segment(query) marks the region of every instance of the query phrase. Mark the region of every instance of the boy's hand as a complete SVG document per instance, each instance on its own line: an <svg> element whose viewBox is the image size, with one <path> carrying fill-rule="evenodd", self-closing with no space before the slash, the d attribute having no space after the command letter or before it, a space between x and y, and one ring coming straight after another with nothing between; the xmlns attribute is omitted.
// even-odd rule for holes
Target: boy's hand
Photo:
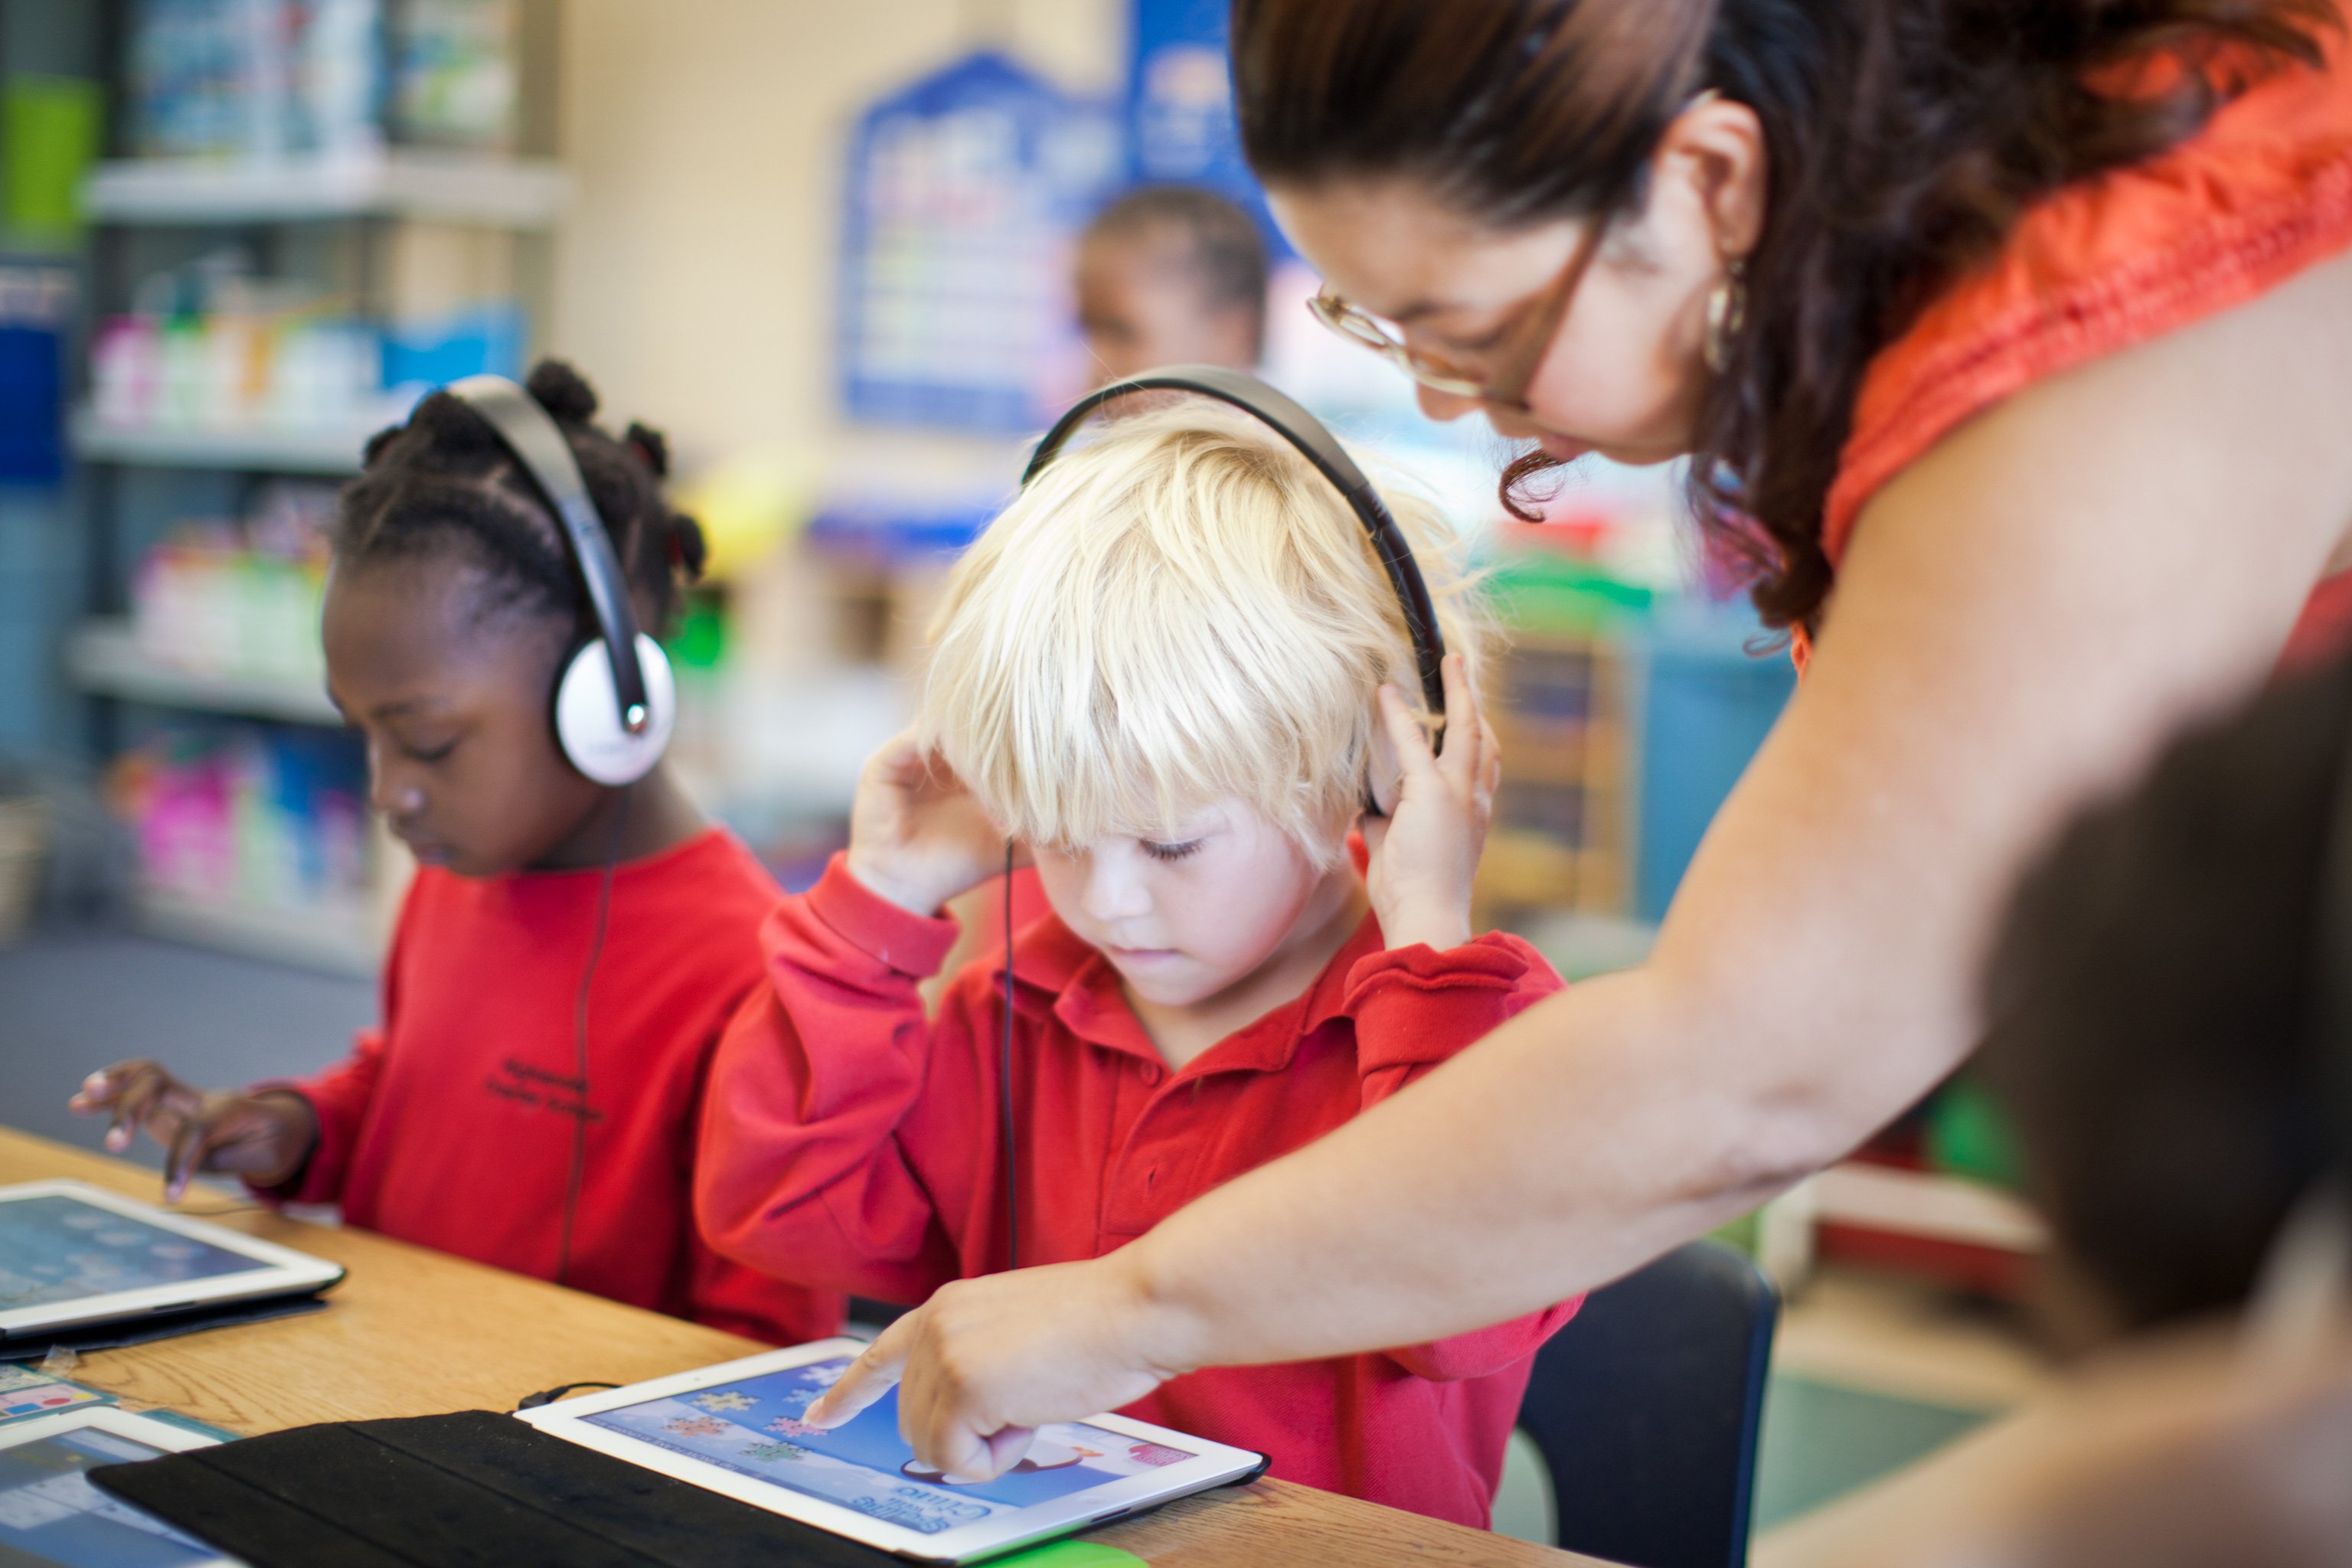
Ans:
<svg viewBox="0 0 2352 1568"><path fill-rule="evenodd" d="M1005 838L944 762L919 750L909 733L902 733L879 748L864 765L853 807L847 867L865 887L913 913L933 917L948 900L1004 868Z"/></svg>
<svg viewBox="0 0 2352 1568"><path fill-rule="evenodd" d="M166 1202L182 1199L190 1177L200 1171L236 1173L257 1187L274 1187L290 1179L309 1157L319 1133L315 1113L303 1097L288 1091L241 1092L200 1090L182 1082L158 1063L143 1059L117 1064L89 1075L68 1106L79 1114L111 1114L106 1146L116 1152L129 1147L136 1130L143 1126L167 1151L164 1171Z"/></svg>
<svg viewBox="0 0 2352 1568"><path fill-rule="evenodd" d="M1478 709L1460 655L1448 655L1443 665L1446 721L1443 755L1433 755L1429 741L1398 688L1384 684L1377 694L1384 723L1400 767L1401 786L1395 808L1386 819L1367 815L1360 823L1370 854L1367 888L1386 943L1391 950L1424 942L1443 951L1470 940L1472 886L1492 813L1501 763L1498 741Z"/></svg>

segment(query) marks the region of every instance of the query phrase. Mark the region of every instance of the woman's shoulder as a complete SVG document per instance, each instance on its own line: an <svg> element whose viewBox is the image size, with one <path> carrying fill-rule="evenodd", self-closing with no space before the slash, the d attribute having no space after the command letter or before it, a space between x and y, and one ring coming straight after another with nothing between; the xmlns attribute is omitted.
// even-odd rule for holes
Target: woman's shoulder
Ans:
<svg viewBox="0 0 2352 1568"><path fill-rule="evenodd" d="M1994 258L1945 292L1868 367L1823 519L1823 545L1835 563L1862 509L1882 486L1963 422L2037 381L2237 306L2352 245L2352 64L2340 39L2329 38L2326 70L2286 67L2218 111L2203 132L2157 157L2063 190L2027 212Z"/></svg>

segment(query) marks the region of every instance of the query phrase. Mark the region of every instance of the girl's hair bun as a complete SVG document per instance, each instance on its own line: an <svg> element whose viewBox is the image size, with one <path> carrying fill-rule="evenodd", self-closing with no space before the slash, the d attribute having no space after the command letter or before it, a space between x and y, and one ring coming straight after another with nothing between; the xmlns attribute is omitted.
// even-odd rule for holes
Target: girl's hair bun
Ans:
<svg viewBox="0 0 2352 1568"><path fill-rule="evenodd" d="M527 385L531 396L560 422L584 423L593 418L599 405L595 393L570 364L555 359L543 359L531 370Z"/></svg>
<svg viewBox="0 0 2352 1568"><path fill-rule="evenodd" d="M625 443L640 456L656 479L667 478L669 470L669 458L666 437L661 432L638 422L631 422L624 435Z"/></svg>
<svg viewBox="0 0 2352 1568"><path fill-rule="evenodd" d="M673 514L669 523L668 544L672 563L688 583L700 581L707 559L707 542L699 524L695 519L682 514Z"/></svg>

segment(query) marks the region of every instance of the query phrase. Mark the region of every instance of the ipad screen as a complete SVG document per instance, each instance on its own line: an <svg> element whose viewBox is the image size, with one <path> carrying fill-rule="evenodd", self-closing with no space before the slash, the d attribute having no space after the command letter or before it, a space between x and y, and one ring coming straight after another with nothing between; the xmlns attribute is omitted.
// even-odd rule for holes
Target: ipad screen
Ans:
<svg viewBox="0 0 2352 1568"><path fill-rule="evenodd" d="M850 1364L846 1356L582 1416L582 1420L924 1534L937 1534L1197 1457L1192 1452L1072 1422L1042 1427L1028 1457L1005 1476L980 1485L950 1485L918 1467L898 1434L896 1390L841 1428L822 1432L801 1420L808 1405Z"/></svg>
<svg viewBox="0 0 2352 1568"><path fill-rule="evenodd" d="M269 1264L60 1194L42 1194L0 1203L0 1310L15 1310L267 1268Z"/></svg>
<svg viewBox="0 0 2352 1568"><path fill-rule="evenodd" d="M117 1434L84 1428L0 1448L0 1563L53 1563L73 1568L177 1568L221 1561L218 1552L97 1490L85 1473L94 1467L158 1458L163 1451Z"/></svg>

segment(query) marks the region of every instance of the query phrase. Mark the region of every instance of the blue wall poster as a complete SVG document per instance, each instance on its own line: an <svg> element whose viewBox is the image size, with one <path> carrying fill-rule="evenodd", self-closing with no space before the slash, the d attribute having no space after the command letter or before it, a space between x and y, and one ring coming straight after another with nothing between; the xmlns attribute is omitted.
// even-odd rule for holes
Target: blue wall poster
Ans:
<svg viewBox="0 0 2352 1568"><path fill-rule="evenodd" d="M1232 92L1226 0L1133 0L1126 121L1130 176L1138 184L1179 184L1206 186L1237 202L1257 217L1276 259L1292 254L1266 211L1262 192L1243 154Z"/></svg>
<svg viewBox="0 0 2352 1568"><path fill-rule="evenodd" d="M1123 171L1117 120L1108 106L1072 96L998 52L977 52L878 101L859 119L850 142L837 347L844 406L856 420L1016 434L1037 430L1086 384L1086 364L1070 297L1071 248L1079 229L1118 186Z"/></svg>

